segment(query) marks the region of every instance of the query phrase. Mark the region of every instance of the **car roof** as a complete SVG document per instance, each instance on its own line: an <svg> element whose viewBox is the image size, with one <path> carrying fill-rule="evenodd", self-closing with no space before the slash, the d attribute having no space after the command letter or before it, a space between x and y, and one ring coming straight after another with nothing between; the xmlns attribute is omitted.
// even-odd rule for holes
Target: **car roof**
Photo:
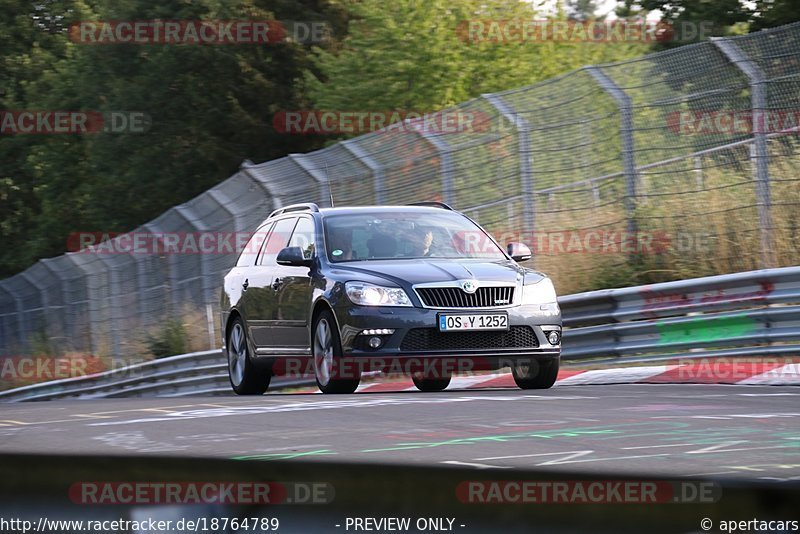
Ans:
<svg viewBox="0 0 800 534"><path fill-rule="evenodd" d="M360 213L384 212L391 213L414 212L443 213L441 212L452 213L461 213L454 210L449 210L437 207L427 206L403 205L375 205L371 206L360 206L344 207L320 208L319 213L324 216L341 214Z"/></svg>
<svg viewBox="0 0 800 534"><path fill-rule="evenodd" d="M309 204L307 205L293 205L286 208L276 210L267 217L264 222L284 216L291 215L308 214L310 215L317 214L324 217L333 215L365 213L407 213L411 212L424 213L461 213L452 209L435 206L407 205L377 205L322 208L318 208Z"/></svg>

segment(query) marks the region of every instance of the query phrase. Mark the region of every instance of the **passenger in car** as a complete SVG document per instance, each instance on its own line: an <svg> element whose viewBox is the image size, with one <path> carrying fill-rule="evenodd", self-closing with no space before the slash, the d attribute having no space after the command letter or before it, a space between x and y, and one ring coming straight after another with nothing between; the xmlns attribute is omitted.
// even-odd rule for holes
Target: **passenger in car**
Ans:
<svg viewBox="0 0 800 534"><path fill-rule="evenodd" d="M433 232L428 229L416 229L413 235L413 239L411 242L411 250L408 255L410 257L420 257L429 256L431 252L431 247L433 240Z"/></svg>

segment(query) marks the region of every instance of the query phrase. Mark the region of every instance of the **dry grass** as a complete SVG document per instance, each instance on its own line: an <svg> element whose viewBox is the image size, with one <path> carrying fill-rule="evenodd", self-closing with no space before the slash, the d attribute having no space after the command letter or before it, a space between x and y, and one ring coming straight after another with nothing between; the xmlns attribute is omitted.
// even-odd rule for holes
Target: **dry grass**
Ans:
<svg viewBox="0 0 800 534"><path fill-rule="evenodd" d="M596 289L642 284L759 269L767 263L761 253L761 233L753 173L749 162L737 165L705 160L702 174L681 167L658 169L658 174L643 175L640 180L636 220L641 237L664 243L663 249L652 249L637 257L619 251L601 252L584 251L563 253L546 251L535 258L535 267L551 274L561 295ZM774 160L770 168L771 180L771 264L776 267L798 265L800 257L800 155L785 156ZM557 204L537 217L538 232L571 231L587 232L594 230L623 231L627 228L621 198L605 207L603 198L595 200L599 207L567 212L568 203Z"/></svg>

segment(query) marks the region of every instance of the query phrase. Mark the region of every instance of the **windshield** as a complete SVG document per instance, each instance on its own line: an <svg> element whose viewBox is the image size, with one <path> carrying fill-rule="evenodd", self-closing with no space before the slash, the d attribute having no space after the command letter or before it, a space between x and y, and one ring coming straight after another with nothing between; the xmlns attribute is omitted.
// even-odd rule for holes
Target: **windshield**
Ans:
<svg viewBox="0 0 800 534"><path fill-rule="evenodd" d="M476 258L492 260L506 259L504 253L490 237L466 217L450 212L435 213L425 212L370 212L329 216L324 219L327 255L331 262L391 259L448 258L453 259L463 259Z"/></svg>

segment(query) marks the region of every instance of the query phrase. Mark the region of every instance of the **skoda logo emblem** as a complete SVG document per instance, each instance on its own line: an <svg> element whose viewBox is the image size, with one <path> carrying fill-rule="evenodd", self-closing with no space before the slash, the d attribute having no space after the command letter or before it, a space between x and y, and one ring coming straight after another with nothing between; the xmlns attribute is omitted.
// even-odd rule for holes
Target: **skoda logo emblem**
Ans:
<svg viewBox="0 0 800 534"><path fill-rule="evenodd" d="M475 293L478 287L477 281L473 280L466 280L461 282L461 287L463 291L470 294Z"/></svg>

